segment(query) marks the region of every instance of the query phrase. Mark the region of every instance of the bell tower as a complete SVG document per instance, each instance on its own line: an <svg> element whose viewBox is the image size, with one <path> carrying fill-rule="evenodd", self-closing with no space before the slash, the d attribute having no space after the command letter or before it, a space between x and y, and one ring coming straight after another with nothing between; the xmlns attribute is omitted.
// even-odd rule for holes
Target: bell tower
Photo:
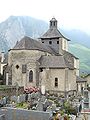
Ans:
<svg viewBox="0 0 90 120"><path fill-rule="evenodd" d="M68 51L68 41L71 41L65 37L64 38L64 34L63 36L59 30L58 31L57 20L53 17L50 21L49 28L46 33L41 36L40 38L42 43L48 46L54 50L57 54L62 54L62 52L63 50Z"/></svg>
<svg viewBox="0 0 90 120"><path fill-rule="evenodd" d="M57 20L53 17L50 21L50 29L55 28L57 29Z"/></svg>

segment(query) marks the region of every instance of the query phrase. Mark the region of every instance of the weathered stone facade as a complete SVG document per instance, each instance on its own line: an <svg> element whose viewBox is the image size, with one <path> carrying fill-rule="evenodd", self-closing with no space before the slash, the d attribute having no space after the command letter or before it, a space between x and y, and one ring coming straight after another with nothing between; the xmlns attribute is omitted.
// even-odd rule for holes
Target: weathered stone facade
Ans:
<svg viewBox="0 0 90 120"><path fill-rule="evenodd" d="M20 86L28 87L33 86L38 87L45 86L45 88L46 90L66 92L69 91L75 91L76 89L76 76L79 75L79 60L75 56L68 52L68 41L70 41L70 40L66 38L61 34L57 28L57 22L55 18L53 18L50 22L50 29L40 38L38 38L42 41L38 41L31 39L33 38L26 37L22 38L18 43L17 42L14 48L9 50L8 55L8 63L5 69L6 73L6 82L7 84L11 83L13 85L17 84Z"/></svg>
<svg viewBox="0 0 90 120"><path fill-rule="evenodd" d="M18 85L23 86L21 85L25 86L36 86L38 84L40 83L36 83L39 81L39 76L38 78L39 74L39 69L38 65L39 67L38 59L42 56L40 55L44 55L47 54L41 51L35 50L11 50L9 54L8 61L8 65L11 66L12 66L12 85L15 85L15 83L18 83ZM29 71L32 70L33 72L33 78L34 76L33 81L33 82L30 83L29 80ZM27 69L25 73L22 73L22 65L26 65L27 67ZM18 66L20 68L17 68L17 64Z"/></svg>

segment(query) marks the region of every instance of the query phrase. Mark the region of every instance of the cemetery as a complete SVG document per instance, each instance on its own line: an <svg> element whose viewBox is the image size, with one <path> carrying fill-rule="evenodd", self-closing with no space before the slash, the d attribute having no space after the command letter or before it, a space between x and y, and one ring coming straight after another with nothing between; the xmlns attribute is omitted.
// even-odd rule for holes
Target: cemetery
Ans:
<svg viewBox="0 0 90 120"><path fill-rule="evenodd" d="M18 111L20 112L19 116L23 111L23 116L23 120L27 120L27 118L32 117L33 117L33 120L36 120L35 114L39 114L39 118L36 119L39 120L60 120L62 117L62 120L70 120L70 117L74 118L72 119L74 120L80 111L79 106L76 105L78 104L80 105L79 99L80 101L81 97L80 95L78 99L76 96L72 96L65 98L65 96L51 93L43 91L33 91L29 93L30 92L25 91L21 94L19 94L13 95L9 97L3 96L5 97L0 98L0 104L1 110L0 108L1 118L3 114L5 118L10 115L12 116L6 120L14 120L11 118L15 117L15 120L21 120L20 117L20 116L17 118L18 114L17 110ZM29 117L28 115L26 116L28 117L24 118L26 115L24 115L24 114L29 114ZM46 116L42 118L41 116ZM12 115L12 111L14 111L13 113ZM12 109L14 110L11 110Z"/></svg>

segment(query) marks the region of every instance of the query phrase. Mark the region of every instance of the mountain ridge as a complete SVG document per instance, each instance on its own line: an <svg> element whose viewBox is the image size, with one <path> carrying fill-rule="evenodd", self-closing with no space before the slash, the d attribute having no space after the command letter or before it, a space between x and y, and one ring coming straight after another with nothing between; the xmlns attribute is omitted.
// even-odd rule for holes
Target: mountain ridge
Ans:
<svg viewBox="0 0 90 120"><path fill-rule="evenodd" d="M38 38L39 37L45 33L46 30L47 32L48 27L48 23L45 22L45 21L37 19L27 16L10 16L8 19L1 23L0 24L0 47L1 51L7 52L9 50L7 49L13 48L13 46L17 43L15 42L19 41L22 37L27 36L34 38ZM78 57L79 57L81 62L80 61L80 66L81 72L85 71L86 72L90 72L90 67L89 69L90 64L89 63L90 59L89 55L90 57L90 36L85 33L85 32L78 30L69 30L69 31L62 28L59 29L62 34L66 37L70 39L72 41L68 44L70 45L70 49L69 50Z"/></svg>

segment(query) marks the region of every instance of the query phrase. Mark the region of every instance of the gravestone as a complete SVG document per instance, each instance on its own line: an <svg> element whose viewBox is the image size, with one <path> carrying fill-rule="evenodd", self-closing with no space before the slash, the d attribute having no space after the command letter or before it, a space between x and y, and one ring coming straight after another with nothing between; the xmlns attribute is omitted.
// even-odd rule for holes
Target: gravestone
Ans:
<svg viewBox="0 0 90 120"><path fill-rule="evenodd" d="M22 102L20 100L20 96L18 96L17 99L17 103L18 103Z"/></svg>
<svg viewBox="0 0 90 120"><path fill-rule="evenodd" d="M39 101L37 107L38 112L39 111L43 111L43 105L41 101Z"/></svg>
<svg viewBox="0 0 90 120"><path fill-rule="evenodd" d="M52 104L52 111L55 111L56 109L56 104Z"/></svg>
<svg viewBox="0 0 90 120"><path fill-rule="evenodd" d="M28 101L32 100L31 99L31 94L28 94Z"/></svg>
<svg viewBox="0 0 90 120"><path fill-rule="evenodd" d="M21 95L23 96L23 102L25 102L25 94Z"/></svg>
<svg viewBox="0 0 90 120"><path fill-rule="evenodd" d="M6 102L6 97L3 97L3 103L5 106Z"/></svg>
<svg viewBox="0 0 90 120"><path fill-rule="evenodd" d="M15 96L11 96L11 101L14 102L12 101L17 102L17 96L13 95Z"/></svg>

